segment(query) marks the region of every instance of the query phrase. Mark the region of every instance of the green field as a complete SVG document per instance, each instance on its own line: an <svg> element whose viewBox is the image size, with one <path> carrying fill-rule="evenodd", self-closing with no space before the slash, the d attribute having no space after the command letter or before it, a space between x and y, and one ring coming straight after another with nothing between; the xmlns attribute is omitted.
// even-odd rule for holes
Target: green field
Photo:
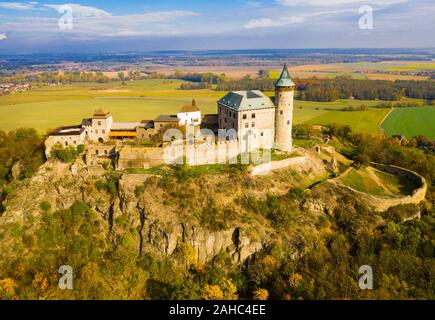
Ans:
<svg viewBox="0 0 435 320"><path fill-rule="evenodd" d="M409 180L377 170L371 167L367 167L359 170L353 169L339 179L340 182L358 191L378 196L396 197L410 194L418 187Z"/></svg>
<svg viewBox="0 0 435 320"><path fill-rule="evenodd" d="M112 113L115 121L137 121L154 118L161 114L174 114L178 112L182 105L189 103L194 98L203 113L217 113L216 101L227 93L210 90L178 90L179 86L183 81L178 80L158 79L129 82L122 86L120 82L113 82L106 84L76 84L59 87L46 87L12 95L0 96L0 130L9 130L21 127L33 127L43 133L47 130L61 126L79 124L83 118L90 117L95 109L100 108L106 109ZM334 123L350 125L355 132L367 132L380 133L379 125L389 110L371 108L366 111L357 111L347 112L339 110L349 106L359 106L363 104L370 106L377 105L377 101L340 100L329 103L301 101L296 100L294 109L295 125L300 123L326 125Z"/></svg>
<svg viewBox="0 0 435 320"><path fill-rule="evenodd" d="M340 110L348 106L352 106L356 107L364 104L370 107L379 104L379 101L337 100L339 101L324 103L317 102L295 101L295 124L301 123L317 125L327 125L335 123L342 125L347 125L351 126L354 132L361 132L380 133L380 129L379 127L382 120L389 111L385 109L370 108L366 111L342 111Z"/></svg>
<svg viewBox="0 0 435 320"><path fill-rule="evenodd" d="M424 135L431 139L435 139L435 106L424 106L426 107L406 108L396 108L388 117L383 124L383 127L387 135L404 135L408 138L419 135Z"/></svg>

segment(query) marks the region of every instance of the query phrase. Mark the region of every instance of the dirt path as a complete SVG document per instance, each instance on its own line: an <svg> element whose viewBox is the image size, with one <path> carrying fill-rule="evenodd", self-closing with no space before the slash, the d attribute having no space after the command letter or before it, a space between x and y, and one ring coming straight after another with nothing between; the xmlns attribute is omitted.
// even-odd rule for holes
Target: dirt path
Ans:
<svg viewBox="0 0 435 320"><path fill-rule="evenodd" d="M382 133L385 134L384 127L383 129L383 124L385 121L390 115L394 110L394 108L391 108L391 109L385 116L381 121L379 125L379 128Z"/></svg>
<svg viewBox="0 0 435 320"><path fill-rule="evenodd" d="M394 194L384 185L376 174L375 169L371 167L369 167L368 166L367 171L369 175L376 183L376 184L384 190L386 194L390 196L394 196Z"/></svg>

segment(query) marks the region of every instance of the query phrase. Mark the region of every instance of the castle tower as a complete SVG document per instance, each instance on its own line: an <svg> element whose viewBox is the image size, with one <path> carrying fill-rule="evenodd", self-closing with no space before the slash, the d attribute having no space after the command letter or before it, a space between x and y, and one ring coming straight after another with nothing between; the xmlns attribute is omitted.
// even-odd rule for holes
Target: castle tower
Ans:
<svg viewBox="0 0 435 320"><path fill-rule="evenodd" d="M284 67L280 77L275 84L275 103L276 107L275 118L275 148L281 151L288 152L292 152L292 135L293 113L294 93L295 85L290 76L286 64L284 64Z"/></svg>

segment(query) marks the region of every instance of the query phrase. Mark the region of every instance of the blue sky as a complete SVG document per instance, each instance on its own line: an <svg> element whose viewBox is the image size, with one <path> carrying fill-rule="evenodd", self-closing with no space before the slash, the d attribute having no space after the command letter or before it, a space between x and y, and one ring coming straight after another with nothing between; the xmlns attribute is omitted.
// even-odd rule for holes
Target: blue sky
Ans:
<svg viewBox="0 0 435 320"><path fill-rule="evenodd" d="M172 50L244 49L285 48L360 48L383 47L435 47L435 0L219 0L167 0L77 1L73 2L57 1L17 2L0 0L0 53L101 52ZM359 9L363 4L373 7L374 23L373 29L360 30L359 25L360 16ZM60 9L66 6L72 10L72 29L60 29L58 20L66 13Z"/></svg>

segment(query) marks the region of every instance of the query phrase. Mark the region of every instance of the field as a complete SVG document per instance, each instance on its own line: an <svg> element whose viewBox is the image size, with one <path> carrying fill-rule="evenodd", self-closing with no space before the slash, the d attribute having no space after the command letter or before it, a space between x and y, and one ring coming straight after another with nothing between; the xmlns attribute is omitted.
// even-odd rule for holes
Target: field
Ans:
<svg viewBox="0 0 435 320"><path fill-rule="evenodd" d="M417 186L405 179L400 177L382 172L371 167L367 167L359 170L353 169L346 174L339 178L340 182L358 191L380 196L396 197L398 196L409 195Z"/></svg>
<svg viewBox="0 0 435 320"><path fill-rule="evenodd" d="M400 135L402 134L409 138L419 135L424 135L431 139L435 139L435 106L424 106L426 107L406 108L396 108L388 117L383 124L383 127L387 135Z"/></svg>
<svg viewBox="0 0 435 320"><path fill-rule="evenodd" d="M319 102L295 101L295 123L298 124L300 123L318 125L327 125L335 123L342 125L348 125L352 127L353 131L358 132L380 133L379 125L389 110L385 109L370 108L366 111L341 111L344 107L352 106L356 107L364 104L370 107L380 103L377 101L337 100L339 101L325 103Z"/></svg>
<svg viewBox="0 0 435 320"><path fill-rule="evenodd" d="M122 86L120 82L113 82L106 84L77 84L59 87L46 87L12 95L0 96L0 130L9 130L21 127L32 127L43 133L50 129L62 126L79 124L83 118L91 116L94 110L98 108L106 109L113 114L115 121L125 122L152 119L161 114L176 114L183 105L191 102L191 99L196 99L198 105L203 113L216 113L216 101L226 94L223 92L218 92L211 90L178 90L179 86L184 81L176 80L159 79L130 82ZM313 124L326 125L334 123L350 125L355 132L365 132L380 133L380 123L389 110L372 108L366 111L341 111L344 107L365 105L374 106L380 102L374 101L340 100L328 103L303 101L295 100L294 119L295 124ZM270 97L274 93L267 93Z"/></svg>
<svg viewBox="0 0 435 320"><path fill-rule="evenodd" d="M423 70L433 70L435 66L434 62L414 61L387 61L375 63L367 62L320 64L289 66L289 71L293 77L302 79L314 77L321 78L334 78L338 76L349 76L354 79L387 80L393 81L396 80L426 80L429 78L425 76L406 75L385 73L378 72L409 72ZM224 73L230 78L239 79L247 75L254 77L258 76L259 69L270 70L270 74L271 78L278 78L283 65L271 64L262 66L178 66L156 65L151 66L149 70L164 74L172 74L177 70L184 72L209 72L219 74Z"/></svg>
<svg viewBox="0 0 435 320"><path fill-rule="evenodd" d="M69 86L44 88L7 96L0 96L0 130L9 130L21 127L32 127L44 133L49 129L64 125L72 125L80 123L82 119L91 116L94 110L100 107L111 111L116 121L138 121L146 119L152 119L161 114L174 114L178 112L182 105L190 103L192 98L196 99L198 105L204 113L216 113L216 102L224 93L207 90L197 90L187 91L177 90L182 81L174 80L143 80L129 83L123 87L117 82L106 84L77 84Z"/></svg>

